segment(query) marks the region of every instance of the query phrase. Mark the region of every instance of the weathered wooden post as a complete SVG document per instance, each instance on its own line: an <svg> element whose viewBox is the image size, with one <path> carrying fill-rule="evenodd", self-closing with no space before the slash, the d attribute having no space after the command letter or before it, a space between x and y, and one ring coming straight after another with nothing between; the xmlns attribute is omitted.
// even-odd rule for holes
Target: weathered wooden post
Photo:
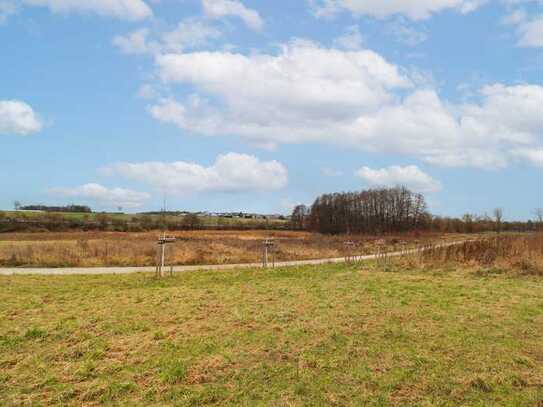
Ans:
<svg viewBox="0 0 543 407"><path fill-rule="evenodd" d="M356 261L355 248L356 244L352 241L345 241L344 244L345 262L349 264L349 263L353 263Z"/></svg>
<svg viewBox="0 0 543 407"><path fill-rule="evenodd" d="M275 267L275 255L274 251L275 243L272 239L267 239L263 241L263 245L262 262L263 268L268 268L269 264L269 257L271 253L272 264L272 267Z"/></svg>
<svg viewBox="0 0 543 407"><path fill-rule="evenodd" d="M378 250L377 257L378 261L376 262L381 265L382 265L386 264L387 256L386 250L385 245L386 247L386 242L384 239L380 239L375 242L375 246L376 245Z"/></svg>
<svg viewBox="0 0 543 407"><path fill-rule="evenodd" d="M167 237L164 232L162 237L159 238L157 243L161 251L160 259L157 266L157 272L156 272L159 277L164 277L165 271L164 269L165 265L165 249L168 244L172 244L176 242L176 237ZM170 270L170 274L173 274L173 264Z"/></svg>

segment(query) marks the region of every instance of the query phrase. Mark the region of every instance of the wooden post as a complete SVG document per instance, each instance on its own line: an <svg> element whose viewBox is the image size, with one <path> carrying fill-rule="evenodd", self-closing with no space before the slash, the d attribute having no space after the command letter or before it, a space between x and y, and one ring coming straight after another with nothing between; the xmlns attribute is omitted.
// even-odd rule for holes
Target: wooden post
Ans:
<svg viewBox="0 0 543 407"><path fill-rule="evenodd" d="M270 262L269 261L269 257L271 254L272 262L272 267L275 267L275 256L273 250L273 249L275 245L274 241L271 239L267 239L263 241L262 264L263 268L268 268Z"/></svg>
<svg viewBox="0 0 543 407"><path fill-rule="evenodd" d="M345 263L353 263L357 260L355 252L355 243L352 241L346 241L345 240L344 245Z"/></svg>
<svg viewBox="0 0 543 407"><path fill-rule="evenodd" d="M164 269L165 255L165 248L166 244L162 244L161 247L161 258L160 269L160 273L161 277L164 277L164 272L163 267Z"/></svg>
<svg viewBox="0 0 543 407"><path fill-rule="evenodd" d="M159 277L164 277L166 273L165 266L165 255L166 245L170 244L175 243L176 239L175 237L166 237L165 232L164 235L159 239L157 244L159 245L161 252L160 257L157 261L157 268L156 272ZM173 264L170 269L170 275L174 274L173 273Z"/></svg>

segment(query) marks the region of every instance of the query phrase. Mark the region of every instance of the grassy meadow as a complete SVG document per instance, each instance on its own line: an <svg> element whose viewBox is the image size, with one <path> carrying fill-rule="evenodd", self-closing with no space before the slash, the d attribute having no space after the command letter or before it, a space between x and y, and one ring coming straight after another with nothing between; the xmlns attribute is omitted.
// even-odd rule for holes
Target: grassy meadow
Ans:
<svg viewBox="0 0 543 407"><path fill-rule="evenodd" d="M281 406L326 405L424 406L491 405L540 406L543 398L543 281L540 277L522 275L515 272L480 273L486 266L452 264L437 267L421 264L414 266L394 264L334 265L285 269L182 273L159 281L149 275L40 277L36 276L0 277L0 406L37 405L91 406L96 405L233 405L272 405Z"/></svg>

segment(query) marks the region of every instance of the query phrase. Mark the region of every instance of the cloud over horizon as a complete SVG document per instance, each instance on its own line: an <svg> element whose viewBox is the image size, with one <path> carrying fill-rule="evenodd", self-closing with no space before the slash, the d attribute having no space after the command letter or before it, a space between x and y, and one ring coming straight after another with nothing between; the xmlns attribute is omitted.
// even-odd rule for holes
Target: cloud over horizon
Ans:
<svg viewBox="0 0 543 407"><path fill-rule="evenodd" d="M119 163L104 167L100 170L101 174L109 176L120 176L133 181L139 181L163 192L174 194L209 193L235 193L279 190L285 188L288 182L288 172L285 166L276 161L261 161L256 156L234 153L228 153L218 156L213 164L207 167L200 164L182 161L170 162Z"/></svg>
<svg viewBox="0 0 543 407"><path fill-rule="evenodd" d="M441 191L442 187L440 182L434 179L429 175L418 168L417 166L412 165L410 166L391 166L386 168L374 169L367 167L363 167L356 171L355 175L367 182L370 186L387 187L404 186L416 192L423 193L431 193Z"/></svg>
<svg viewBox="0 0 543 407"><path fill-rule="evenodd" d="M143 206L151 197L148 193L141 192L120 188L108 188L96 183L89 183L79 186L70 188L60 187L50 188L48 191L50 195L56 197L80 199L94 203L101 207L122 207L131 209Z"/></svg>

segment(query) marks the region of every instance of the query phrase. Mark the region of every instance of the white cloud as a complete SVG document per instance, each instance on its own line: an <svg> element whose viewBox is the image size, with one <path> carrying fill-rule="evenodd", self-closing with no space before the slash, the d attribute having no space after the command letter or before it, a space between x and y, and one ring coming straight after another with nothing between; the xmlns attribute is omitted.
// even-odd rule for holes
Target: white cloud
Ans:
<svg viewBox="0 0 543 407"><path fill-rule="evenodd" d="M234 193L241 192L278 190L286 187L288 180L288 172L284 165L276 161L261 162L257 157L249 155L233 153L219 155L213 165L206 167L199 164L179 161L170 163L158 162L128 163L121 163L103 168L100 172L105 175L119 175L129 179L146 183L165 192L179 194L187 194L197 192L225 192Z"/></svg>
<svg viewBox="0 0 543 407"><path fill-rule="evenodd" d="M543 148L539 148L537 149L519 149L512 151L513 155L517 157L520 160L525 162L526 161L535 166L543 168Z"/></svg>
<svg viewBox="0 0 543 407"><path fill-rule="evenodd" d="M179 52L186 49L192 49L207 45L210 40L219 38L222 34L218 29L207 23L198 19L186 19L188 20L181 21L174 30L166 32L162 36L162 41L163 45L162 52Z"/></svg>
<svg viewBox="0 0 543 407"><path fill-rule="evenodd" d="M101 16L112 17L129 20L141 20L149 17L153 14L151 8L142 0L22 0L23 3L27 5L48 7L53 13L69 13L96 14Z"/></svg>
<svg viewBox="0 0 543 407"><path fill-rule="evenodd" d="M158 35L153 35L150 30L145 28L134 31L126 35L114 37L113 44L119 48L122 53L129 54L155 54L171 52L182 52L191 49L195 49L208 44L211 40L219 38L222 34L219 30L207 23L198 19L190 19L182 20L173 30L163 32Z"/></svg>
<svg viewBox="0 0 543 407"><path fill-rule="evenodd" d="M42 129L43 125L31 107L27 104L23 102L14 100L8 100L4 101L0 100L0 135L28 135L39 132Z"/></svg>
<svg viewBox="0 0 543 407"><path fill-rule="evenodd" d="M349 11L355 15L364 15L379 18L385 18L396 15L404 16L414 20L420 20L429 18L433 14L447 10L454 10L465 14L474 10L488 0L380 0L313 0L316 16L329 16L337 13L343 10Z"/></svg>
<svg viewBox="0 0 543 407"><path fill-rule="evenodd" d="M50 195L67 198L82 199L91 201L102 207L115 207L136 208L141 206L151 197L149 194L120 188L114 188L110 189L95 183L90 183L84 185L72 188L63 188L61 187L49 189Z"/></svg>
<svg viewBox="0 0 543 407"><path fill-rule="evenodd" d="M518 27L518 32L519 38L518 45L522 47L543 47L543 16L538 16L530 20L521 22Z"/></svg>
<svg viewBox="0 0 543 407"><path fill-rule="evenodd" d="M520 47L533 48L543 47L543 15L540 14L536 15L530 14L523 9L515 9L502 19L503 24L507 25L516 26L518 41L517 45ZM533 2L543 4L543 2L538 0L504 0L506 4L513 5L518 5L522 3L531 3Z"/></svg>
<svg viewBox="0 0 543 407"><path fill-rule="evenodd" d="M339 47L346 50L358 50L362 48L363 43L363 39L358 26L351 26L346 29L344 34L340 36L334 40L334 44Z"/></svg>
<svg viewBox="0 0 543 407"><path fill-rule="evenodd" d="M145 54L152 51L151 47L148 43L149 30L144 28L132 32L124 36L118 36L114 37L113 41L113 45L117 46L120 50L122 52L126 54Z"/></svg>
<svg viewBox="0 0 543 407"><path fill-rule="evenodd" d="M229 16L235 16L240 18L249 27L254 30L260 30L264 27L264 22L257 11L246 7L239 0L202 0L202 5L204 9L204 13L210 18L216 18L216 19Z"/></svg>
<svg viewBox="0 0 543 407"><path fill-rule="evenodd" d="M475 93L476 103L457 104L442 100L432 86L413 75L413 80L401 69L370 50L348 51L324 48L314 43L299 40L283 46L276 55L258 54L245 55L227 52L201 52L161 55L156 58L158 73L165 85L179 84L192 86L192 95L182 101L171 98L158 100L148 109L157 120L175 125L194 134L209 136L238 136L255 145L271 148L281 144L316 142L331 144L373 152L397 153L415 157L436 165L490 168L504 167L517 158L510 151L522 148L537 148L543 144L543 118L537 110L543 103L543 87L535 85L508 86L501 84L483 87Z"/></svg>
<svg viewBox="0 0 543 407"><path fill-rule="evenodd" d="M385 103L391 102L393 97L388 90L395 88L406 88L411 86L409 79L403 76L397 68L372 51L345 51L322 48L310 42L296 41L282 47L278 55L255 54L248 56L227 52L204 52L160 55L156 60L160 75L164 82L190 84L201 92L184 103L165 99L151 109L153 116L158 119L201 134L238 134L256 144L272 144L304 141L331 137L331 133L321 134L335 128L337 123L343 122L361 113L370 112ZM207 102L206 94L220 100L219 104Z"/></svg>
<svg viewBox="0 0 543 407"><path fill-rule="evenodd" d="M372 169L368 167L363 167L356 171L355 175L361 178L372 186L386 186L384 187L404 186L416 192L439 192L442 188L440 183L414 165L405 167L397 166L391 166L387 168L377 169Z"/></svg>

